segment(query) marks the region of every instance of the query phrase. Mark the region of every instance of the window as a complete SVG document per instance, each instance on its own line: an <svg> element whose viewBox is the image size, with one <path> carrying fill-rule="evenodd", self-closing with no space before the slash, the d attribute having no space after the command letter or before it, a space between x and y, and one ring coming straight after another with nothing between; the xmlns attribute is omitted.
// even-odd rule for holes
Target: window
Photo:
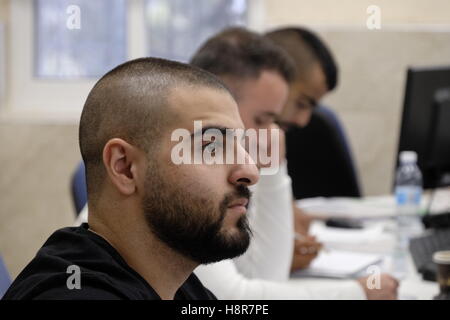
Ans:
<svg viewBox="0 0 450 320"><path fill-rule="evenodd" d="M150 55L187 62L195 51L207 38L227 26L234 25L248 25L260 30L264 20L263 0L21 0L9 2L11 14L7 60L5 107L0 109L0 120L5 118L37 122L78 122L86 97L98 78L110 69L127 60ZM79 28L68 27L68 21L76 12L74 7L79 9Z"/></svg>
<svg viewBox="0 0 450 320"><path fill-rule="evenodd" d="M152 56L160 57L184 62L188 62L191 57L202 43L209 37L226 27L232 25L247 25L247 14L248 0L147 0L145 8L145 19L147 35L147 42L148 54Z"/></svg>
<svg viewBox="0 0 450 320"><path fill-rule="evenodd" d="M35 54L34 73L38 78L75 78L98 77L127 59L126 24L126 0L35 0L34 5Z"/></svg>

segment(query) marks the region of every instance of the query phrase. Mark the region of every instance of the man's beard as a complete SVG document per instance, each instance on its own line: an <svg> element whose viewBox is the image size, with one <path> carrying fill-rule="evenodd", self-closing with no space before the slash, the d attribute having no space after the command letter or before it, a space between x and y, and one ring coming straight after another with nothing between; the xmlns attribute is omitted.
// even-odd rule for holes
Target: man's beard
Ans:
<svg viewBox="0 0 450 320"><path fill-rule="evenodd" d="M179 188L177 182L169 183L160 175L158 168L148 167L145 185L145 195L143 201L143 209L147 224L152 232L163 242L171 248L198 263L205 264L236 257L244 253L247 249L250 242L251 233L246 214L239 218L235 230L223 230L222 227L228 206L235 200L239 198L250 198L250 191L246 186L242 185L237 186L235 191L226 195L220 204L213 202L214 194L195 193L186 188Z"/></svg>

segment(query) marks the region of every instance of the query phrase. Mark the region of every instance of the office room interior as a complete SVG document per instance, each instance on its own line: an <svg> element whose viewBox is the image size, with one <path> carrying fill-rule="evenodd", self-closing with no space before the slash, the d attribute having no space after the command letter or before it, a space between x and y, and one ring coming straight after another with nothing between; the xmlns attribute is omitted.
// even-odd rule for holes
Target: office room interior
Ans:
<svg viewBox="0 0 450 320"><path fill-rule="evenodd" d="M295 230L290 249L295 251L295 241L309 239L316 245L313 259L300 267L289 266L284 281L266 274L268 281L290 283L284 293L241 296L213 289L220 284L211 282L202 266L197 275L218 299L450 299L448 267L450 260L450 192L450 131L447 127L450 120L450 35L450 1L444 0L152 0L0 0L0 211L0 297L33 258L52 233L59 229L74 226L87 217L87 209L79 188L85 191L84 170L79 167L82 162L79 144L79 127L81 112L90 91L105 73L124 62L141 57L155 57L187 63L206 40L226 28L240 26L279 46L264 34L273 30L289 27L312 31L331 53L337 67L337 86L319 97L309 124L281 129L298 131L298 136L284 133L287 137L286 153L294 203L306 217L308 227L303 235ZM420 177L414 182L421 195L414 209L414 225L407 236L407 244L398 244L402 210L398 194L401 164L417 163ZM379 271L390 276L395 285L382 278L381 284L395 286L389 293L372 294L367 286L380 284ZM358 296L354 288L333 294L331 287L338 283L353 285L356 278L361 288ZM260 276L242 268L243 277L264 279L264 271ZM406 265L399 267L397 260L402 248ZM328 128L311 128L318 120L326 122ZM248 260L236 260L237 271ZM301 287L311 288L309 297ZM275 263L268 255L268 263Z"/></svg>

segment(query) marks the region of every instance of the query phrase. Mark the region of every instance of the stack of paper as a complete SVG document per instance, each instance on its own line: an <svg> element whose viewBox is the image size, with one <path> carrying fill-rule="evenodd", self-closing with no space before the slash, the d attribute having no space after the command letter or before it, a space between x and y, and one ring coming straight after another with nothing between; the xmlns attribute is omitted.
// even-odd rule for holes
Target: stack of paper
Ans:
<svg viewBox="0 0 450 320"><path fill-rule="evenodd" d="M381 255L335 250L329 251L322 251L316 259L314 259L309 268L303 270L297 271L292 274L293 277L317 277L340 278L352 278L369 266L378 264L382 259Z"/></svg>

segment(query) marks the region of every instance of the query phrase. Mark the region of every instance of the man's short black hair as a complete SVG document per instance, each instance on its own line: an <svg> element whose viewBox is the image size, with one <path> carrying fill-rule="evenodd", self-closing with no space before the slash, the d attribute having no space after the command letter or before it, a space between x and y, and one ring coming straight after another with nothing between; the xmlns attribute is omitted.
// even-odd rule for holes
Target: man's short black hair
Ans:
<svg viewBox="0 0 450 320"><path fill-rule="evenodd" d="M258 78L262 71L268 70L277 72L289 84L293 79L293 72L294 66L292 61L288 55L271 41L263 36L240 27L232 27L224 30L206 41L193 56L190 62L191 64L208 71L218 76L227 76L236 79Z"/></svg>
<svg viewBox="0 0 450 320"><path fill-rule="evenodd" d="M282 47L293 59L297 66L297 72L301 72L308 69L304 67L304 63L308 63L308 61L297 61L300 59L309 60L304 58L305 54L299 53L306 48L311 52L320 64L325 75L328 89L330 91L336 87L338 82L338 67L332 54L328 47L320 38L320 37L308 29L300 27L287 27L274 30L266 34L267 37ZM296 55L301 55L297 60Z"/></svg>
<svg viewBox="0 0 450 320"><path fill-rule="evenodd" d="M204 87L229 92L217 77L203 70L183 63L155 58L141 58L123 63L107 73L98 81L90 92L85 103L80 120L79 131L79 143L81 152L86 168L86 173L89 203L94 204L105 177L106 171L103 164L103 148L108 141L113 138L120 138L150 154L161 141L162 129L177 118L176 113L172 111L167 101L172 90L181 87L192 88L195 95L195 88Z"/></svg>

